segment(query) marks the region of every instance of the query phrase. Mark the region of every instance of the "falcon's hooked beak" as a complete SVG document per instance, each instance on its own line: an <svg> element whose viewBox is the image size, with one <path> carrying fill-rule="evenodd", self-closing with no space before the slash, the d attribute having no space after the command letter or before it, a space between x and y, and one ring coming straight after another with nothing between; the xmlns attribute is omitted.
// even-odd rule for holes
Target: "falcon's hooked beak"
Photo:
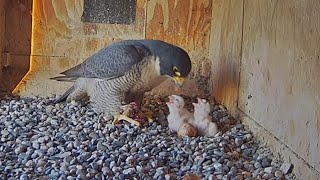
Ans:
<svg viewBox="0 0 320 180"><path fill-rule="evenodd" d="M180 87L182 87L182 86L186 80L186 78L175 76L173 78L175 82L176 85Z"/></svg>

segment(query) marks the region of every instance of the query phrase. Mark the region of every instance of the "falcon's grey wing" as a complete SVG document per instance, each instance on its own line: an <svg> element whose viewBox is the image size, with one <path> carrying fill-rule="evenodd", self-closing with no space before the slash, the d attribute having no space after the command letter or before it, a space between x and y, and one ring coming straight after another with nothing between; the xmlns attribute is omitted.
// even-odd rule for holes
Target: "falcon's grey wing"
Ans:
<svg viewBox="0 0 320 180"><path fill-rule="evenodd" d="M82 63L61 73L66 76L61 76L50 79L53 79L63 81L72 81L80 77L95 78L111 79L122 75L129 70L135 64L143 60L143 58L149 54L149 50L146 47L139 43L123 43L119 42L109 46L102 49L87 59Z"/></svg>

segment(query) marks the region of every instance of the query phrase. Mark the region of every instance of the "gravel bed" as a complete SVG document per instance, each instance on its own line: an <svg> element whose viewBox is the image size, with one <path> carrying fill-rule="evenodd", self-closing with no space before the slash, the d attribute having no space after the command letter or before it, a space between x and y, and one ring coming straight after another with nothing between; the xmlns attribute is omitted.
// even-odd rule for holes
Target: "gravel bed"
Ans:
<svg viewBox="0 0 320 180"><path fill-rule="evenodd" d="M230 116L226 108L213 102L212 115L216 120L221 131L214 137L180 138L168 129L166 120L167 108L165 104L168 98L164 97L147 95L143 106L154 111L154 118L155 122L139 127L134 126L126 122L113 126L105 123L101 114L96 114L87 106L75 102L60 104L51 104L55 97L37 97L20 99L6 98L1 101L0 112L0 179L18 179L22 180L33 179L156 179L182 179L186 174L191 173L202 179L294 179L294 176L290 173L291 165L275 160L269 150L262 146L239 121ZM196 98L185 97L188 108L192 109L192 102L196 102Z"/></svg>

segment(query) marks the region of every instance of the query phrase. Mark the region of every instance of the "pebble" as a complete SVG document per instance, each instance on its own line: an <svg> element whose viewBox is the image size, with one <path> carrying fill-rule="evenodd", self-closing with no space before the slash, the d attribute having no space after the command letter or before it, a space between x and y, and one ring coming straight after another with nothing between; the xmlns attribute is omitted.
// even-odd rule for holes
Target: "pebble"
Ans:
<svg viewBox="0 0 320 180"><path fill-rule="evenodd" d="M29 180L29 179L28 175L24 174L20 175L19 179L22 180Z"/></svg>
<svg viewBox="0 0 320 180"><path fill-rule="evenodd" d="M287 174L291 172L293 168L293 165L290 163L283 163L280 168L280 170L281 170L283 174Z"/></svg>
<svg viewBox="0 0 320 180"><path fill-rule="evenodd" d="M280 170L276 170L278 171L275 171L275 177L281 178L283 175L281 171Z"/></svg>
<svg viewBox="0 0 320 180"><path fill-rule="evenodd" d="M243 140L239 138L237 138L235 139L235 143L237 146L241 146L243 144Z"/></svg>
<svg viewBox="0 0 320 180"><path fill-rule="evenodd" d="M254 167L257 169L261 168L262 166L260 162L255 162Z"/></svg>
<svg viewBox="0 0 320 180"><path fill-rule="evenodd" d="M244 179L279 178L291 177L292 164L284 163L280 169L272 163L270 151L259 150L264 148L243 125L229 114L224 106L215 105L212 114L216 119L218 127L228 127L226 131L217 133L214 137L203 137L181 138L169 130L166 123L166 116L168 112L164 97L158 96L147 96L145 100L152 104L145 104L145 108L152 109L157 120L153 123L137 127L124 121L116 125L106 124L103 115L97 114L88 107L77 102L65 103L52 105L53 97L41 97L22 98L18 100L4 98L0 103L0 173L0 179L66 179L70 180L81 179L115 179L129 179L133 177L137 179L164 179L168 180L181 179L189 172L194 172L200 175L201 179L229 179L240 180ZM192 108L190 101L196 101L195 97L185 97L187 106ZM234 128L228 125L233 124Z"/></svg>
<svg viewBox="0 0 320 180"><path fill-rule="evenodd" d="M274 175L272 174L267 173L263 175L262 178L265 179L270 179L274 177Z"/></svg>
<svg viewBox="0 0 320 180"><path fill-rule="evenodd" d="M126 174L132 174L136 171L135 170L134 168L131 168L123 170L123 173Z"/></svg>
<svg viewBox="0 0 320 180"><path fill-rule="evenodd" d="M265 172L269 174L273 174L275 172L275 168L273 167L268 167L264 169L264 173Z"/></svg>
<svg viewBox="0 0 320 180"><path fill-rule="evenodd" d="M271 166L270 160L268 159L262 159L262 161L261 163L262 167L265 167L263 168Z"/></svg>

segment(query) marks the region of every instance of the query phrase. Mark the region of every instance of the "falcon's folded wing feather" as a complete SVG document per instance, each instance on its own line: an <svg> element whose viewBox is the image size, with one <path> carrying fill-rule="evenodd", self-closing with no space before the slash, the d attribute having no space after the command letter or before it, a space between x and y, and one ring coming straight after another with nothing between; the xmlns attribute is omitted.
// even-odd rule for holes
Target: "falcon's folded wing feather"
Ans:
<svg viewBox="0 0 320 180"><path fill-rule="evenodd" d="M119 43L112 45L102 49L87 59L82 63L61 73L65 76L61 76L50 78L59 81L71 81L75 80L80 77L94 78L109 79L115 78L123 75L135 64L141 61L148 55L149 51L146 47L140 44L124 44Z"/></svg>

